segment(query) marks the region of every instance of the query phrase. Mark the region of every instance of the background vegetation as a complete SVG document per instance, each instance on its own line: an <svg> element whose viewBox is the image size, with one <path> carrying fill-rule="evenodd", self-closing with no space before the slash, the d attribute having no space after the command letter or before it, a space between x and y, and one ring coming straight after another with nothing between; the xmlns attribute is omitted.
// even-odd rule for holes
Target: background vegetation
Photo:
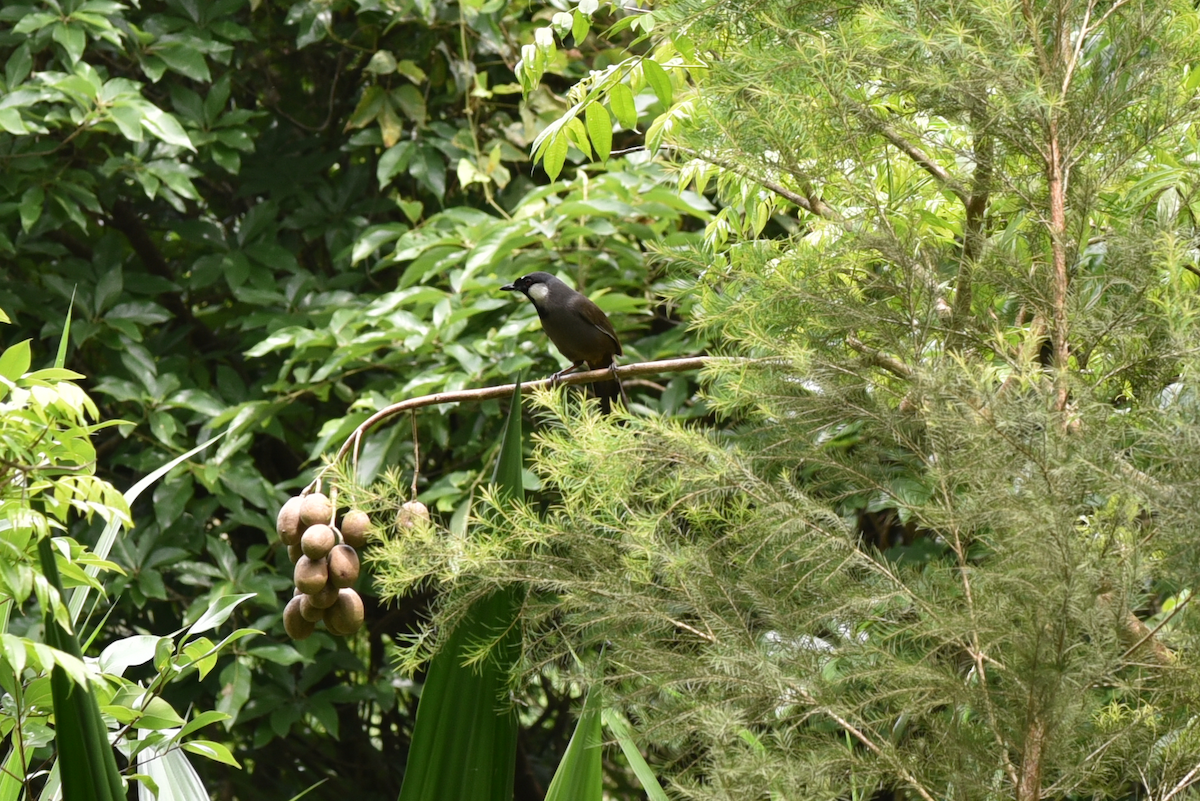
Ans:
<svg viewBox="0 0 1200 801"><path fill-rule="evenodd" d="M155 685L171 709L227 713L203 731L242 767L194 759L205 786L218 798L344 798L397 796L424 665L440 625L498 587L523 591L516 797L541 798L568 739L582 687L630 719L662 780L681 797L1181 797L1200 774L1193 661L1196 310L1197 12L1189 2L756 3L673 0L650 9L464 2L49 2L0 9L0 297L6 346L32 339L31 356L0 367L13 385L80 380L111 427L87 433L95 450L65 459L122 489L220 433L130 502L131 528L112 539L107 595L83 629L95 654L112 642L179 632L229 597L221 653L185 653L187 634L168 641L182 680L166 683L167 657L129 662L129 681ZM503 405L426 409L409 424L387 426L366 441L356 478L363 486L393 471L368 499L381 509L406 501L411 476L441 525L436 536L396 540L380 550L364 634L288 643L278 619L292 571L272 532L276 507L360 421L394 400L555 369L531 310L496 290L535 268L561 272L611 313L632 361L714 351L744 357L705 378L633 382L631 417L614 427L560 397L543 397L526 505L496 504L478 538L464 535L496 456ZM10 631L37 642L44 599L5 576ZM637 782L615 750L606 757L605 783L614 797L641 797ZM47 730L4 724L11 750L49 757ZM70 518L68 534L103 551L102 521ZM63 372L40 377L71 318ZM14 687L55 662L19 667L5 654ZM26 443L3 458L29 467L42 457ZM10 480L14 509L31 507L30 495ZM39 716L5 700L6 721Z"/></svg>
<svg viewBox="0 0 1200 801"><path fill-rule="evenodd" d="M288 798L325 779L316 797L395 798L417 698L412 683L392 671L386 644L412 630L429 600L426 592L387 609L369 600L367 633L346 644L321 635L294 646L278 621L291 570L273 535L275 510L352 427L387 402L428 392L507 381L518 369L547 373L556 368L529 310L496 289L516 275L545 267L575 278L609 312L637 359L692 352L697 346L655 291L662 278L640 243L685 241L711 209L699 196L677 194L660 166L615 160L554 183L528 162L528 142L562 105L551 86L523 101L512 67L549 10L504 4L252 3L120 3L104 1L6 5L0 13L0 161L0 306L11 316L4 343L32 339L33 366L50 365L73 296L75 308L65 366L81 374L102 419L124 422L95 433L96 472L122 489L217 433L222 440L172 470L132 505L134 527L118 538L110 556L126 573L110 580L94 648L130 634L165 634L194 619L218 596L256 592L227 625L252 626L266 634L241 642L200 680L171 685L164 693L175 709L219 710L232 716L204 734L227 745L243 769L197 764L208 789L223 798ZM489 473L503 408L495 404L427 411L416 419L422 459L418 490L443 522L461 526L470 494ZM523 797L539 797L570 734L569 692L547 686L522 735ZM412 478L412 432L406 422L368 439L360 468L366 480L393 466ZM669 390L643 386L639 402L668 414L691 407L692 386L680 379ZM580 73L580 61L560 57L551 68L560 92ZM97 543L101 523L72 526L81 542ZM581 47L599 58L608 46L594 39Z"/></svg>

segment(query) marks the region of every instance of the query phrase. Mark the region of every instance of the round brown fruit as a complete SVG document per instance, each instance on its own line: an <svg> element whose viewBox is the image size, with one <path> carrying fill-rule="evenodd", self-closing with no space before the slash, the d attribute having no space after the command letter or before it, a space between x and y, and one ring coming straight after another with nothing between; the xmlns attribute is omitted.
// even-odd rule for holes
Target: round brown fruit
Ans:
<svg viewBox="0 0 1200 801"><path fill-rule="evenodd" d="M335 603L338 597L338 587L334 586L332 582L328 582L325 586L317 592L307 596L311 605L318 609L326 609Z"/></svg>
<svg viewBox="0 0 1200 801"><path fill-rule="evenodd" d="M301 615L305 621L315 624L321 621L324 615L324 610L315 606L312 602L312 596L305 595L301 595L299 607Z"/></svg>
<svg viewBox="0 0 1200 801"><path fill-rule="evenodd" d="M325 625L331 633L337 636L347 636L354 633L361 627L364 619L364 609L361 597L352 589L344 588L339 591L338 600L324 612Z"/></svg>
<svg viewBox="0 0 1200 801"><path fill-rule="evenodd" d="M302 499L299 495L288 499L279 511L277 518L277 533L284 544L289 546L299 543L301 531L300 526L300 508L302 504Z"/></svg>
<svg viewBox="0 0 1200 801"><path fill-rule="evenodd" d="M354 548L345 544L341 544L332 549L329 555L329 584L340 589L353 586L360 574L360 561Z"/></svg>
<svg viewBox="0 0 1200 801"><path fill-rule="evenodd" d="M324 587L328 580L328 568L326 560L314 560L302 555L297 562L294 571L294 585L304 593L309 595L317 593Z"/></svg>
<svg viewBox="0 0 1200 801"><path fill-rule="evenodd" d="M283 620L286 633L294 640L303 640L312 634L315 629L315 623L307 620L302 616L301 606L304 596L296 596L289 601L283 613Z"/></svg>
<svg viewBox="0 0 1200 801"><path fill-rule="evenodd" d="M306 529L302 536L300 543L304 555L313 560L319 560L326 556L337 543L336 535L330 526L323 524L315 524Z"/></svg>
<svg viewBox="0 0 1200 801"><path fill-rule="evenodd" d="M294 564L298 563L299 558L303 555L301 547L298 543L294 545L288 545L287 550L290 561Z"/></svg>
<svg viewBox="0 0 1200 801"><path fill-rule="evenodd" d="M397 518L397 524L402 529L410 529L416 526L429 522L430 518L427 507L422 503L418 501L411 501L403 504Z"/></svg>
<svg viewBox="0 0 1200 801"><path fill-rule="evenodd" d="M352 510L343 517L341 531L344 543L354 548L360 550L366 545L370 522L368 515L364 512L359 510Z"/></svg>
<svg viewBox="0 0 1200 801"><path fill-rule="evenodd" d="M302 527L306 528L319 523L326 524L331 522L333 509L329 498L321 493L313 493L303 497L300 509L300 520Z"/></svg>

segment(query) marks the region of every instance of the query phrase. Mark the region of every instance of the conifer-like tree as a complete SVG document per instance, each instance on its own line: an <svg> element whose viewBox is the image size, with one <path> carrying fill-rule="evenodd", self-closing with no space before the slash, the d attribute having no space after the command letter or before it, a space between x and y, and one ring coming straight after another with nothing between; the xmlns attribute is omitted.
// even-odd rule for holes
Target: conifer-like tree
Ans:
<svg viewBox="0 0 1200 801"><path fill-rule="evenodd" d="M708 250L663 252L681 276L680 291L701 297L695 324L735 357L709 374L710 403L722 422L709 428L633 414L618 428L561 396L543 397L551 422L539 435L534 465L553 501L547 507L498 504L489 537L412 539L389 546L391 591L434 577L446 590L443 620L495 587L519 582L531 591L523 615L527 669L577 665L631 719L678 796L701 799L904 797L910 799L1183 798L1200 776L1196 614L1187 606L1200 576L1195 516L1200 504L1200 315L1196 228L1200 109L1200 18L1192 3L1139 0L962 0L843 2L671 0L652 11L656 48L637 67L662 99L660 71L675 81L675 95L649 133L688 181L716 175L723 209L710 226ZM585 83L573 115L618 96Z"/></svg>

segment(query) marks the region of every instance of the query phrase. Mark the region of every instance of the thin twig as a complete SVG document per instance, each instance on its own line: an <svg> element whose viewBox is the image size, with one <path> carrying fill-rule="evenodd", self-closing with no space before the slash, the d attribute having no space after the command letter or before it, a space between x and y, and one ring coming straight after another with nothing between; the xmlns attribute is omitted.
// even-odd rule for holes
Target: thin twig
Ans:
<svg viewBox="0 0 1200 801"><path fill-rule="evenodd" d="M738 174L788 200L802 209L814 215L841 222L843 216L819 199L810 199L799 193L785 187L777 182L753 173L747 167L712 155L707 155L683 146L670 145L669 148Z"/></svg>
<svg viewBox="0 0 1200 801"><path fill-rule="evenodd" d="M416 412L415 408L410 410L412 433L414 467L411 488L411 497L415 502L418 492L418 480L420 469L420 453L418 431Z"/></svg>
<svg viewBox="0 0 1200 801"><path fill-rule="evenodd" d="M819 705L814 697L806 691L800 689L799 694L820 712L830 717L867 748L879 757L891 762L893 767L917 794L925 801L934 801L933 796L923 786L914 775L895 759L884 753L883 749L847 720L829 708Z"/></svg>
<svg viewBox="0 0 1200 801"><path fill-rule="evenodd" d="M1182 790L1187 788L1194 780L1198 772L1200 772L1200 763L1187 774L1175 786L1170 792L1163 796L1162 801L1169 801L1175 795Z"/></svg>

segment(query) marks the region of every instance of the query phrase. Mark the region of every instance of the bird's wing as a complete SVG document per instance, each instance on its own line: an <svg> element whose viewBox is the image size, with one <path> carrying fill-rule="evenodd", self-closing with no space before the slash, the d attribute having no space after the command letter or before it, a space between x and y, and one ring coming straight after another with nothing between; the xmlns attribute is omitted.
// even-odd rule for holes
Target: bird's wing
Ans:
<svg viewBox="0 0 1200 801"><path fill-rule="evenodd" d="M616 348L616 355L623 355L622 347L611 322L599 307L590 301L579 314L588 322L611 339Z"/></svg>

